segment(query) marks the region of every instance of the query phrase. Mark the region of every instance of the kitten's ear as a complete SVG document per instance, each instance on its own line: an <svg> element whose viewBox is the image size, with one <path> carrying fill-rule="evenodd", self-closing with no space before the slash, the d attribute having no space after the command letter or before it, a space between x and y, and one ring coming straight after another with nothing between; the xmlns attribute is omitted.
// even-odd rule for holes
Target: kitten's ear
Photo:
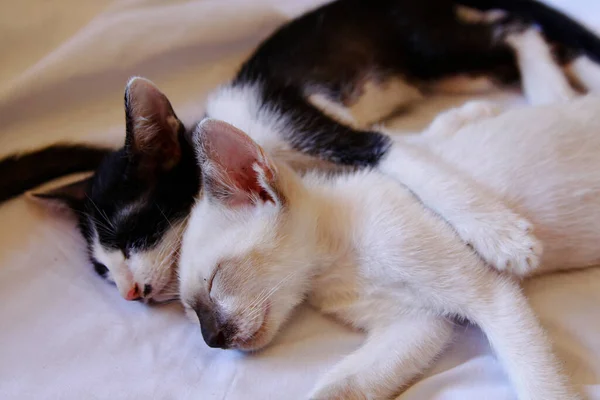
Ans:
<svg viewBox="0 0 600 400"><path fill-rule="evenodd" d="M276 167L268 157L260 146L242 131L223 121L211 119L205 119L198 125L193 137L197 151L198 160L204 179L204 188L208 194L229 206L254 205L261 203L271 202L276 205L281 205L284 199L282 194L277 187L278 175Z"/></svg>
<svg viewBox="0 0 600 400"><path fill-rule="evenodd" d="M139 77L134 77L128 82L125 93L126 131L126 138L125 145L126 151L132 162L138 169L140 173L151 176L155 173L172 169L179 161L181 157L181 145L179 141L179 133L184 129L183 125L176 115L167 97L149 80Z"/></svg>
<svg viewBox="0 0 600 400"><path fill-rule="evenodd" d="M29 199L34 200L52 208L62 209L66 208L74 210L80 210L87 196L90 184L92 178L88 176L59 186L44 190L27 192L26 194Z"/></svg>

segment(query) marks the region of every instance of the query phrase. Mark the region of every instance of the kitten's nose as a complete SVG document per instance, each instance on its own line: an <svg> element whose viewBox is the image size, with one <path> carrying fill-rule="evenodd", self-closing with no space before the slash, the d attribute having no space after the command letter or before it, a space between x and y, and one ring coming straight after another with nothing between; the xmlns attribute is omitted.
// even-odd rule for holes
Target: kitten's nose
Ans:
<svg viewBox="0 0 600 400"><path fill-rule="evenodd" d="M210 334L206 335L203 329L203 337L208 346L214 348L218 348L225 349L226 347L226 343L225 336L222 330L219 330L215 332L211 332Z"/></svg>
<svg viewBox="0 0 600 400"><path fill-rule="evenodd" d="M197 312L197 314L200 322L202 335L204 340L209 347L227 349L227 342L224 328L225 327L218 322L214 312L210 311Z"/></svg>
<svg viewBox="0 0 600 400"><path fill-rule="evenodd" d="M130 301L134 300L138 300L140 297L140 293L138 285L134 283L130 288L125 297L125 299Z"/></svg>

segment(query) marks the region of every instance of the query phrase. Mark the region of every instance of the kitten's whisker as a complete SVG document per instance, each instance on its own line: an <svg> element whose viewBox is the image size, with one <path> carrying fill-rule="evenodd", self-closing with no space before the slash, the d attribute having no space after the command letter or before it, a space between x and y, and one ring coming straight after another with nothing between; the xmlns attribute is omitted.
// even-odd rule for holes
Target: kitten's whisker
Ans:
<svg viewBox="0 0 600 400"><path fill-rule="evenodd" d="M166 215L157 203L155 203L156 206L164 218L171 228L171 229L175 229L174 228L171 222L167 217Z"/></svg>
<svg viewBox="0 0 600 400"><path fill-rule="evenodd" d="M257 317L262 311L262 305L266 303L274 293L278 290L288 281L302 270L297 269L282 279L263 296L260 296L260 301L255 301L251 303L254 310L249 313L248 318L253 319ZM247 307L245 310L249 309Z"/></svg>
<svg viewBox="0 0 600 400"><path fill-rule="evenodd" d="M90 196L86 194L86 196L88 199L98 212L105 220L113 230L114 231L116 231L116 227L114 225L109 219L107 215L102 211L99 208L96 204L91 198Z"/></svg>
<svg viewBox="0 0 600 400"><path fill-rule="evenodd" d="M262 290L259 294L254 301L252 301L246 309L254 307L258 307L266 301L267 301L270 296L277 290L287 281L297 274L299 271L299 269L293 269L295 270L280 280L276 285L271 288L267 288Z"/></svg>

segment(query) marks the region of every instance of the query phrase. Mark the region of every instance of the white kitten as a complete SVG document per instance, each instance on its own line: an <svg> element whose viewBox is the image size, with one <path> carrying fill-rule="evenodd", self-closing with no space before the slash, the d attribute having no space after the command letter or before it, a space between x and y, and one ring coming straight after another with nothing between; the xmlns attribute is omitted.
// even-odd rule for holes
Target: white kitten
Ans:
<svg viewBox="0 0 600 400"><path fill-rule="evenodd" d="M350 398L388 398L429 366L451 338L452 325L446 318L465 318L481 326L501 359L521 399L576 399L559 373L543 333L515 282L491 269L461 241L450 225L426 208L405 187L377 172L363 172L331 178L315 175L300 178L284 165L272 162L252 140L226 123L208 120L200 125L196 136L200 163L205 173L205 194L195 207L183 241L181 264L181 295L185 305L199 316L205 341L213 347L257 349L269 343L294 306L306 298L318 308L370 333L364 346L340 364L318 384L313 399ZM382 167L394 173L393 163L396 159L403 170L444 166L457 174L442 187L438 206L455 191L458 200L466 183L474 179L486 187L479 195L473 182L472 197L500 197L532 220L551 257L544 257L543 268L582 267L600 259L600 228L600 176L600 160L600 137L585 127L600 125L600 101L589 97L563 106L513 111L464 128L439 140L433 133L397 146L403 157L390 157ZM462 219L442 212L459 224L486 227L485 218ZM428 188L410 186L415 192L427 195L436 182ZM534 126L522 124L525 118L545 122ZM443 160L435 159L424 144L428 143ZM526 222L521 239L529 240ZM572 233L577 240L560 240Z"/></svg>

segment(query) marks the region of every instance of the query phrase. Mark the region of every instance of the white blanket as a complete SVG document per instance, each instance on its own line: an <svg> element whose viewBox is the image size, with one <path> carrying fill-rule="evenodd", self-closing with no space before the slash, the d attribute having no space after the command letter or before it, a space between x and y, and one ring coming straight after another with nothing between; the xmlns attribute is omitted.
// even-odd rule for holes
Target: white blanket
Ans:
<svg viewBox="0 0 600 400"><path fill-rule="evenodd" d="M359 345L362 337L304 307L271 347L255 355L207 348L197 326L187 321L178 305L149 308L139 303L122 301L116 290L97 277L88 263L73 219L60 219L18 198L0 207L0 399L304 399L318 376ZM155 81L170 97L180 117L189 122L201 115L203 99L209 90L232 75L237 65L256 43L279 24L315 4L319 0L203 0L187 1L127 0L62 1L24 0L0 2L0 155L62 139L99 141L116 145L124 138L122 90L130 75L144 75ZM600 399L600 273L599 269L539 279L526 285L530 298L575 383L583 385L590 398ZM458 330L457 340L425 377L405 392L399 399L496 400L515 399L501 366L497 363L480 331L471 327ZM596 0L555 0L551 1L593 27L600 27L600 2ZM441 109L464 99L439 98L396 121L405 129L419 129ZM500 98L519 103L519 97L513 94L496 94Z"/></svg>

